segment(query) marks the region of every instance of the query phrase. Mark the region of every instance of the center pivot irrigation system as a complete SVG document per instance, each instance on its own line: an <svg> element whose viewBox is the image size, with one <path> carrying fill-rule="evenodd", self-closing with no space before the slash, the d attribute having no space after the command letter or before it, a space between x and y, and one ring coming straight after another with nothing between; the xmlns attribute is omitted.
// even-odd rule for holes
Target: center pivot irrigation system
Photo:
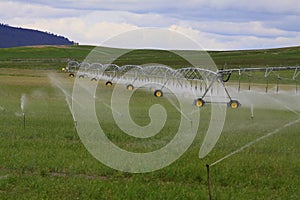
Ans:
<svg viewBox="0 0 300 200"><path fill-rule="evenodd" d="M296 81L296 89L297 87L297 78L300 72L300 66L274 67L258 68L225 69L214 71L205 68L187 67L175 70L167 66L155 64L142 66L136 65L127 65L119 66L115 64L90 63L84 62L80 63L76 61L69 61L66 67L61 70L68 72L70 77L88 78L92 81L96 81L101 80L105 81L106 86L111 86L115 83L121 83L126 86L127 90L131 91L138 85L150 83L155 84L154 89L150 84L151 90L153 90L155 97L162 97L164 94L164 89L172 87L185 94L189 92L194 92L199 98L194 99L194 105L199 108L203 107L207 103L225 103L233 109L240 107L240 102L232 98L225 85L225 83L229 81L232 74L237 72L239 76L238 83L238 90L240 90L240 78L244 73L257 71L264 72L264 78L268 78L272 72L279 71L288 71L286 70L294 71L292 78L290 79ZM224 89L227 100L212 102L210 97L213 95L218 95L218 89L217 85ZM278 81L281 77L277 76L277 92L278 90ZM268 91L268 85L265 90ZM250 83L249 85L249 91L250 89Z"/></svg>

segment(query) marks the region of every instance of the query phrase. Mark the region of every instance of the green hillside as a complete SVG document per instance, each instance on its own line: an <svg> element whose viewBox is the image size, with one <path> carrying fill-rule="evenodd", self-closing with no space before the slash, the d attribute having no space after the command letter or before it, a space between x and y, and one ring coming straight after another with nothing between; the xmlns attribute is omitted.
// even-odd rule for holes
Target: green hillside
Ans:
<svg viewBox="0 0 300 200"><path fill-rule="evenodd" d="M261 50L254 50L232 51L226 51L214 52L210 52L210 54L217 65L219 66L226 63L228 66L241 67L248 66L246 67L257 66L275 66L300 65L300 46L296 47L293 47L273 49Z"/></svg>
<svg viewBox="0 0 300 200"><path fill-rule="evenodd" d="M39 69L57 69L58 67L65 66L68 59L83 60L94 47L88 46L38 46L34 47L28 47L6 48L0 49L0 68L6 68Z"/></svg>
<svg viewBox="0 0 300 200"><path fill-rule="evenodd" d="M45 69L57 69L65 66L68 60L71 59L79 61L83 61L94 47L92 46L38 46L34 47L30 47L8 48L0 49L0 68ZM273 66L300 65L300 46L298 47L294 47L274 49L262 50L225 51L212 51L208 52L218 67L220 68L225 65L230 68L260 66ZM165 64L175 68L179 68L187 65L185 60L167 51L155 50L136 50L128 54L125 59L121 58L116 61L116 64L122 65L127 64L142 64L151 62L151 63L155 62ZM199 52L195 51L190 51L196 57ZM104 49L106 47L100 47Z"/></svg>

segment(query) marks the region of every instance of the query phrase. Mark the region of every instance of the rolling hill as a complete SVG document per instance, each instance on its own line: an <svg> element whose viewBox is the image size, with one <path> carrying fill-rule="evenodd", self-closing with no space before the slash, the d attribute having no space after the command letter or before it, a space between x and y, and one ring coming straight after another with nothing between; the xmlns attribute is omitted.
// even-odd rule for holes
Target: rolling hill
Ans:
<svg viewBox="0 0 300 200"><path fill-rule="evenodd" d="M0 68L43 69L59 69L66 66L68 60L75 60L82 62L85 58L96 46L84 46L80 45L72 46L65 45L63 46L42 46L28 47L6 48L0 48ZM218 67L221 68L226 64L228 68L253 67L280 66L299 66L300 62L300 47L285 47L287 48L254 50L234 51L210 51L208 52ZM172 56L167 55L167 52L148 50L139 50L125 56L128 56L119 58L115 63L119 65L132 64L140 64L152 62L162 63L174 68L179 68L187 64L180 59L176 59ZM108 51L106 47L97 47L104 51ZM197 51L193 51L196 58L198 55ZM111 49L111 51L115 51L117 49Z"/></svg>

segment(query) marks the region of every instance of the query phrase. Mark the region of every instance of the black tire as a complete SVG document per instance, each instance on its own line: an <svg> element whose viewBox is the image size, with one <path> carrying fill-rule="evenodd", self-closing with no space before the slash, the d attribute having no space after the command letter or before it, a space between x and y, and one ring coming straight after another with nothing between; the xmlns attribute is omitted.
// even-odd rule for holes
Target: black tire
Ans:
<svg viewBox="0 0 300 200"><path fill-rule="evenodd" d="M236 109L240 107L242 105L236 100L232 100L228 103L228 107L233 108L231 109Z"/></svg>
<svg viewBox="0 0 300 200"><path fill-rule="evenodd" d="M80 76L78 77L83 79L84 77L84 75L78 75Z"/></svg>
<svg viewBox="0 0 300 200"><path fill-rule="evenodd" d="M107 81L106 84L106 86L112 86L112 82L111 81Z"/></svg>
<svg viewBox="0 0 300 200"><path fill-rule="evenodd" d="M96 78L92 78L91 81L97 81L97 79Z"/></svg>
<svg viewBox="0 0 300 200"><path fill-rule="evenodd" d="M160 90L155 90L154 95L156 97L162 97L163 96L163 92Z"/></svg>
<svg viewBox="0 0 300 200"><path fill-rule="evenodd" d="M130 85L127 85L126 89L127 87L127 90L131 91L135 88L134 87L132 84L128 84Z"/></svg>
<svg viewBox="0 0 300 200"><path fill-rule="evenodd" d="M74 76L75 78L75 74L71 73L70 72L69 77L73 78Z"/></svg>

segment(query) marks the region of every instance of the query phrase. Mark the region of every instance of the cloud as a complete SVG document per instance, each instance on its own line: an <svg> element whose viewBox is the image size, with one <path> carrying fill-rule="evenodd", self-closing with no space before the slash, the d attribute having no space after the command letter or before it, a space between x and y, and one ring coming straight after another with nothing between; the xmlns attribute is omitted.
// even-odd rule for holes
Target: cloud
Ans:
<svg viewBox="0 0 300 200"><path fill-rule="evenodd" d="M300 32L300 28L299 23L300 16L298 15L286 15L288 16L284 16L280 19L277 19L270 21L267 23L264 24L268 27L272 27L288 31L293 31Z"/></svg>
<svg viewBox="0 0 300 200"><path fill-rule="evenodd" d="M87 0L83 1L67 0L60 0L56 1L48 0L43 1L37 0L29 0L25 2L19 0L15 1L0 1L0 16L4 23L19 26L47 31L62 35L67 37L82 44L92 44L96 45L113 36L121 33L139 28L148 27L154 27L165 28L182 32L198 41L207 49L238 49L274 47L295 45L300 44L300 27L298 26L300 15L300 3L296 0L282 1L276 0L254 1L227 0L221 1L213 0L209 1L205 0L193 0L179 1L175 2L170 0L161 1L157 0L113 0L109 1L105 0Z"/></svg>
<svg viewBox="0 0 300 200"><path fill-rule="evenodd" d="M124 32L137 29L138 27L130 24L124 23L101 22L97 22L93 23L92 22L88 23L85 20L76 18L64 18L59 20L55 19L40 19L33 22L24 23L23 27L30 27L34 29L38 29L43 31L47 31L51 30L51 32L58 33L69 38L74 41L79 42L82 44L100 45L101 43L109 38Z"/></svg>
<svg viewBox="0 0 300 200"><path fill-rule="evenodd" d="M34 18L32 19L41 18L58 18L63 17L80 15L84 14L84 12L73 9L68 9L54 8L46 5L34 4L25 3L10 1L0 1L0 15L1 19L6 19L21 18Z"/></svg>
<svg viewBox="0 0 300 200"><path fill-rule="evenodd" d="M286 31L278 28L270 27L265 26L265 24L261 22L257 21L241 22L226 22L210 21L194 22L196 21L191 22L187 21L181 21L179 24L182 26L187 26L200 30L204 30L207 32L219 34L224 35L235 36L233 35L246 36L252 36L263 37L272 38L282 36L292 36L296 33L294 32Z"/></svg>
<svg viewBox="0 0 300 200"><path fill-rule="evenodd" d="M211 50L222 50L245 49L254 49L275 48L289 46L294 46L300 43L300 33L296 33L291 37L280 36L272 38L263 38L256 36L246 35L248 36L234 35L225 35L200 31L195 29L183 27L182 26L172 25L169 29L175 30L179 32L187 35L200 44L204 49Z"/></svg>
<svg viewBox="0 0 300 200"><path fill-rule="evenodd" d="M87 0L83 1L71 0L58 0L54 1L50 0L29 0L26 2L37 4L46 5L57 8L75 8L78 10L82 9L89 10L103 10L124 11L124 10L136 13L154 12L157 13L176 13L187 10L192 11L200 11L207 8L218 11L223 10L223 11L234 10L238 10L242 12L257 12L255 13L263 12L280 14L285 13L289 14L294 13L300 14L300 5L298 0L290 0L286 1L278 0L263 0L265 1L257 0L248 1L234 0L209 0L211 1L203 0L191 0L179 1L175 2L172 0L163 0L165 1L157 0ZM201 16L201 11L197 13ZM23 2L22 0L18 0L16 1Z"/></svg>

